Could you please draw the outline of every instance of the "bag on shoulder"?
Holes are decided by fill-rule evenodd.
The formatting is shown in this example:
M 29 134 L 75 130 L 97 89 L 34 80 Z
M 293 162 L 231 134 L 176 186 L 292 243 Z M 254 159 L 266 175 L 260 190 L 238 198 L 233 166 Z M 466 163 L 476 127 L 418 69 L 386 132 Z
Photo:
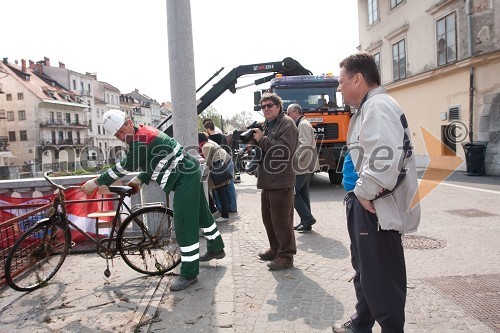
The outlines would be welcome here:
M 233 178 L 230 168 L 230 161 L 226 163 L 221 159 L 216 161 L 212 162 L 212 167 L 210 173 L 213 182 L 216 186 L 224 183 L 228 181 Z

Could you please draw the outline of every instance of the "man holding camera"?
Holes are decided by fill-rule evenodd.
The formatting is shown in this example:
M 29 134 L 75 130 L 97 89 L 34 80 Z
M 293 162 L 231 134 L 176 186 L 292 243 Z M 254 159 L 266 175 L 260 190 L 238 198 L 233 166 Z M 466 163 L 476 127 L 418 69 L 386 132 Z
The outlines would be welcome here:
M 261 189 L 261 207 L 262 217 L 270 245 L 269 249 L 258 254 L 261 260 L 270 261 L 267 266 L 272 270 L 278 270 L 293 267 L 293 257 L 296 253 L 296 246 L 293 226 L 294 208 L 294 194 L 295 174 L 292 163 L 298 140 L 298 131 L 294 121 L 283 112 L 283 102 L 277 94 L 271 93 L 265 93 L 260 100 L 260 105 L 266 119 L 263 132 L 260 128 L 253 128 L 253 138 L 261 150 L 263 156 L 257 170 L 257 188 Z

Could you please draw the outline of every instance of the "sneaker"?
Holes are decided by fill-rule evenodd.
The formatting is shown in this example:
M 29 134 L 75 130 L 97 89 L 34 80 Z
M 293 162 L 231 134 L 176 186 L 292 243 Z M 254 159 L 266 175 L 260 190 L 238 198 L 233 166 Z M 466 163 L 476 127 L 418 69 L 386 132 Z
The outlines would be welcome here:
M 266 261 L 271 261 L 275 259 L 276 257 L 276 252 L 271 249 L 269 249 L 265 251 L 258 254 L 261 260 Z
M 195 283 L 198 281 L 197 277 L 184 277 L 180 276 L 171 284 L 170 289 L 170 291 L 177 291 L 182 290 Z
M 211 261 L 209 260 L 216 259 L 223 259 L 226 255 L 224 250 L 221 250 L 217 252 L 208 252 L 203 255 L 199 257 L 199 261 L 202 262 Z
M 293 258 L 283 257 L 276 257 L 275 259 L 267 264 L 270 270 L 280 270 L 293 267 Z
M 220 217 L 216 219 L 215 220 L 216 223 L 221 223 L 228 222 L 229 220 L 229 218 L 221 217 Z
M 357 332 L 353 329 L 351 320 L 341 325 L 340 324 L 336 324 L 333 326 L 332 327 L 333 332 L 336 333 L 353 333 Z
M 311 231 L 312 229 L 311 225 L 308 223 L 302 223 L 296 228 L 295 229 L 295 230 L 300 231 Z

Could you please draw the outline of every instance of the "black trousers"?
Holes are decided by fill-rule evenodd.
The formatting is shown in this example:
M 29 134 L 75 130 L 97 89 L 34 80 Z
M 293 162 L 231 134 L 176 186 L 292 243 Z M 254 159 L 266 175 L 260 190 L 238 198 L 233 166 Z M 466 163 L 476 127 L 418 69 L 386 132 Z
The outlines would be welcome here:
M 351 260 L 355 273 L 353 281 L 357 299 L 356 313 L 351 316 L 352 324 L 357 332 L 371 332 L 376 320 L 382 328 L 382 333 L 404 332 L 406 291 L 406 272 L 404 254 L 400 232 L 379 230 L 377 216 L 364 209 L 353 193 L 348 193 L 345 200 L 348 229 L 351 242 Z

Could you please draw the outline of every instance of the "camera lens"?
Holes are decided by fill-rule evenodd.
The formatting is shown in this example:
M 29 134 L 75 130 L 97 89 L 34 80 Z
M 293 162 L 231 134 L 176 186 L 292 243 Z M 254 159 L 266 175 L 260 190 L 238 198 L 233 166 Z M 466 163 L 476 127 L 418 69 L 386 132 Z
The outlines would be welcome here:
M 254 132 L 253 129 L 250 129 L 244 132 L 240 135 L 240 140 L 244 143 L 248 143 L 253 137 Z

